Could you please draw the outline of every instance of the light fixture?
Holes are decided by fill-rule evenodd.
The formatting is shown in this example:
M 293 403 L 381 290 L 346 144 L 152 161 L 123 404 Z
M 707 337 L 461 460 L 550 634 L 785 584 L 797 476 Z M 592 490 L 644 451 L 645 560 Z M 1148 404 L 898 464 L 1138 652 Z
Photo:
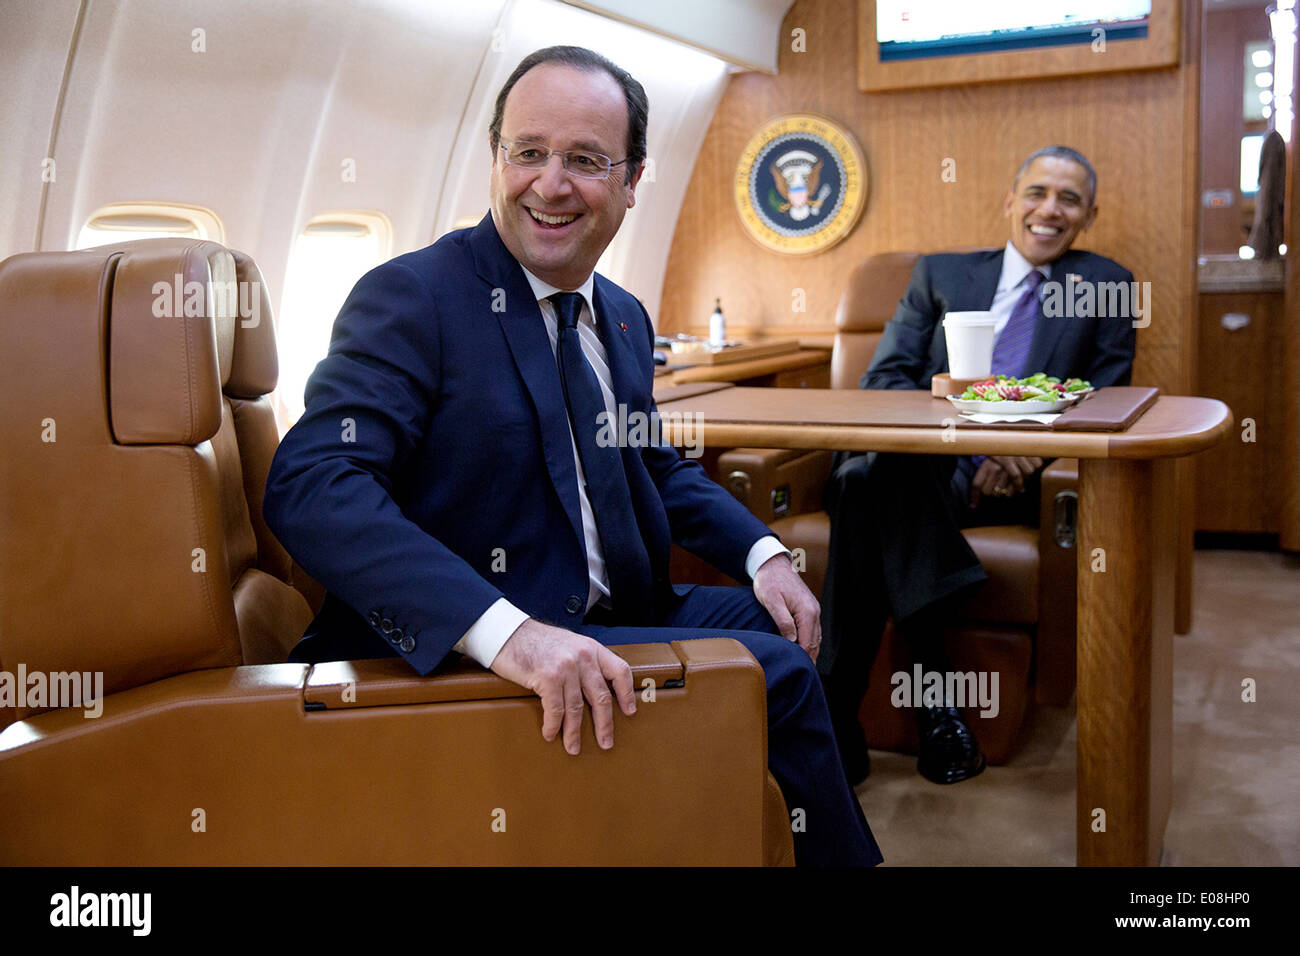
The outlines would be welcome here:
M 1254 79 L 1256 87 L 1267 88 L 1273 86 L 1273 75 L 1266 71 L 1256 73 Z
M 1273 126 L 1287 143 L 1290 139 L 1294 120 L 1293 93 L 1293 76 L 1295 64 L 1296 25 L 1295 6 L 1296 0 L 1277 0 L 1276 4 L 1267 8 L 1275 52 L 1273 96 Z
M 1258 49 L 1253 52 L 1251 56 L 1252 65 L 1260 69 L 1265 68 L 1271 65 L 1273 61 L 1272 53 L 1266 49 Z

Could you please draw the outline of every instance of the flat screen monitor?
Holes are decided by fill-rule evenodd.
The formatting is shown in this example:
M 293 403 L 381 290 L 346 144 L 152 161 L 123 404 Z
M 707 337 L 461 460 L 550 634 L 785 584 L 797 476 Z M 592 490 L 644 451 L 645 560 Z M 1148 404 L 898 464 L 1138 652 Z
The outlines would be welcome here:
M 1002 0 L 996 3 L 971 2 L 967 0 L 877 0 L 876 33 L 881 61 L 886 61 L 1074 45 L 1091 45 L 1101 35 L 1109 42 L 1147 37 L 1152 0 Z
M 859 87 L 867 92 L 1176 66 L 1179 59 L 1180 0 L 892 0 L 859 0 Z

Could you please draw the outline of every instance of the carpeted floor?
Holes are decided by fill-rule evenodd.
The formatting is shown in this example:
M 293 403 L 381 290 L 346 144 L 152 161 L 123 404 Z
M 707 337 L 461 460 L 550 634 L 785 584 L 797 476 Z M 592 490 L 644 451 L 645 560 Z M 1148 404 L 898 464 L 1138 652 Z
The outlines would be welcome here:
M 1194 626 L 1190 634 L 1174 638 L 1174 796 L 1164 844 L 1163 866 L 1300 865 L 1300 817 L 1295 796 L 1300 786 L 1300 578 L 1300 559 L 1279 553 L 1222 550 L 1196 552 Z M 1076 743 L 1074 709 L 1040 707 L 1029 714 L 1017 753 L 1005 766 L 990 767 L 978 778 L 949 786 L 933 785 L 915 773 L 915 757 L 872 750 L 872 773 L 857 792 L 889 865 L 1074 865 L 1074 787 Z M 1254 678 L 1256 703 L 1242 702 L 1243 679 Z

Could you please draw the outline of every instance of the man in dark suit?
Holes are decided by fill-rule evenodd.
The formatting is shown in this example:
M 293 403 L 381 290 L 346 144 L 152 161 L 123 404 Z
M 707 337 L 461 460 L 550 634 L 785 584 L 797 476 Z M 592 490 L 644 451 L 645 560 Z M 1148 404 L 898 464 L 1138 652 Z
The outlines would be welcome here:
M 647 99 L 640 83 L 601 56 L 577 47 L 552 47 L 525 57 L 501 90 L 490 129 L 491 211 L 475 228 L 451 233 L 428 248 L 396 258 L 361 278 L 336 319 L 330 349 L 307 383 L 305 414 L 280 444 L 270 472 L 264 507 L 268 524 L 300 564 L 326 587 L 329 596 L 292 657 L 309 662 L 400 654 L 425 675 L 455 649 L 538 694 L 543 707 L 542 737 L 578 754 L 585 704 L 600 748 L 613 746 L 614 704 L 630 719 L 637 708 L 629 667 L 606 646 L 726 635 L 742 642 L 762 665 L 767 683 L 770 767 L 790 806 L 808 822 L 794 834 L 797 863 L 871 865 L 881 857 L 841 767 L 814 662 L 820 642 L 819 607 L 775 537 L 701 470 L 644 429 L 611 439 L 610 423 L 654 420 L 652 326 L 641 302 L 593 270 L 632 205 L 646 152 Z M 672 587 L 668 578 L 669 542 L 675 541 L 754 588 Z
M 941 635 L 958 602 L 987 577 L 961 532 L 963 527 L 996 524 L 1037 524 L 1039 458 L 1022 456 L 932 456 L 871 453 L 839 461 L 825 492 L 832 523 L 828 573 L 822 598 L 828 638 L 818 663 L 849 780 L 857 784 L 869 773 L 868 748 L 856 717 L 888 616 L 925 672 L 947 673 Z M 1132 273 L 1107 258 L 1069 248 L 1097 217 L 1095 172 L 1086 158 L 1068 147 L 1052 146 L 1030 155 L 1019 169 L 1003 204 L 1012 232 L 1004 250 L 923 256 L 862 380 L 862 388 L 929 390 L 932 376 L 948 370 L 943 318 L 950 311 L 991 311 L 997 323 L 992 372 L 1020 377 L 1040 372 L 1060 378 L 1081 377 L 1098 387 L 1129 383 L 1135 344 L 1131 307 L 1111 316 L 1095 306 L 1078 315 L 1066 297 L 1080 302 L 1086 285 L 1105 302 L 1119 301 L 1110 283 L 1125 283 L 1123 302 L 1130 303 Z M 922 744 L 917 770 L 936 783 L 954 783 L 980 773 L 986 764 L 973 733 L 951 703 L 916 709 Z

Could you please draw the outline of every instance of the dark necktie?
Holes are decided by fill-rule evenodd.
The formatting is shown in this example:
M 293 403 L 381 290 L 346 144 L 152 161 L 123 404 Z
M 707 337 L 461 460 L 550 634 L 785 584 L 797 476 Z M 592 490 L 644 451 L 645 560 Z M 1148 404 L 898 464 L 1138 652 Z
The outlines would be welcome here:
M 1005 375 L 1022 378 L 1027 372 L 1025 368 L 1040 310 L 1037 289 L 1044 277 L 1037 268 L 1031 270 L 1024 283 L 1025 291 L 1015 305 L 1008 321 L 996 341 L 992 356 L 991 371 L 993 375 Z
M 597 376 L 583 352 L 577 325 L 583 299 L 578 293 L 558 293 L 550 296 L 557 315 L 557 362 L 574 437 L 585 476 L 587 493 L 603 549 L 613 609 L 625 623 L 648 622 L 647 604 L 651 591 L 651 574 L 649 558 L 636 521 L 619 445 L 602 444 L 596 440 L 607 410 Z M 605 427 L 606 435 L 617 435 L 616 420 Z

